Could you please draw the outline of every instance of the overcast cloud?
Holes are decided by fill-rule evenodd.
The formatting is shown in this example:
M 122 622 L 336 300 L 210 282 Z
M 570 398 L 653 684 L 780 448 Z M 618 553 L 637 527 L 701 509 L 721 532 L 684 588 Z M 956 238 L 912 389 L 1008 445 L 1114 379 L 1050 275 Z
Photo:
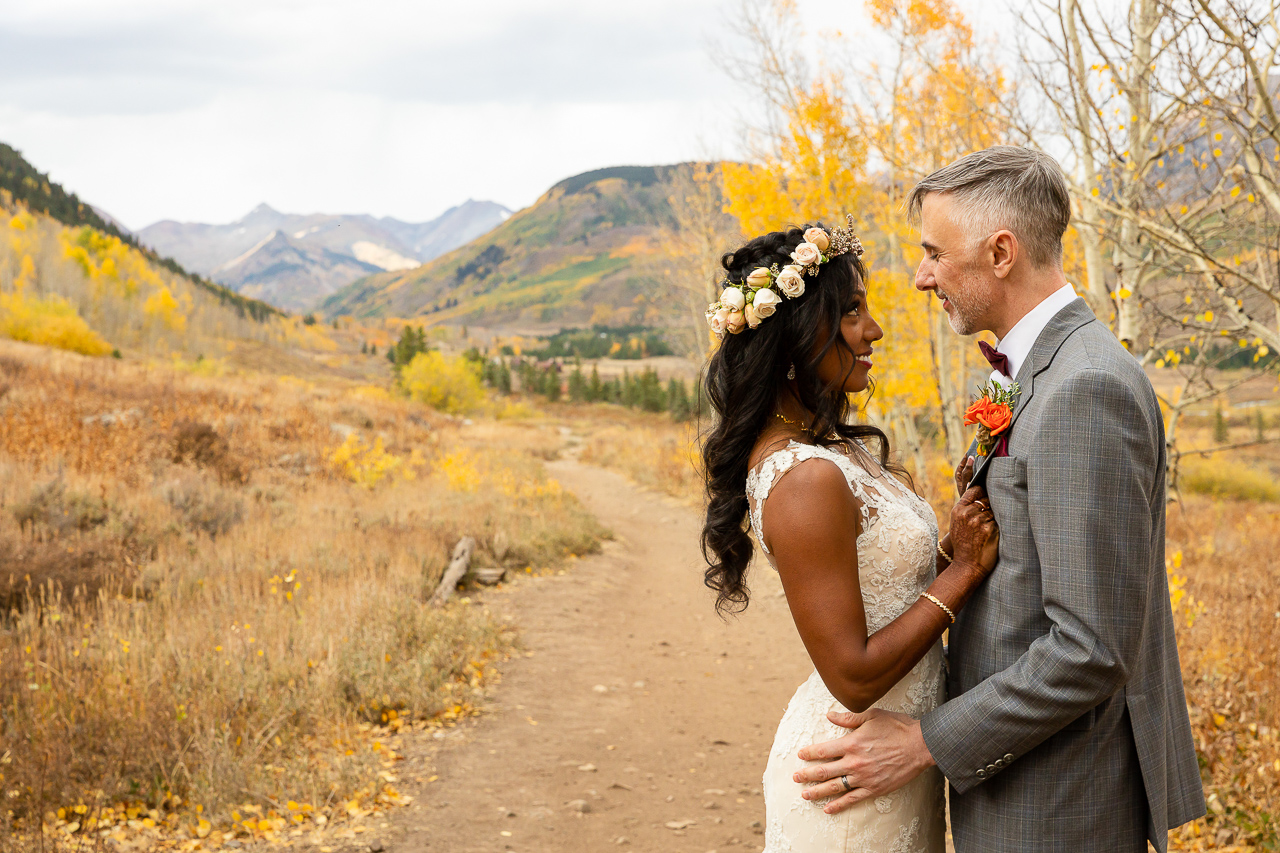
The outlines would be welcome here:
M 709 58 L 707 41 L 726 36 L 724 21 L 734 0 L 645 0 L 629 4 L 552 0 L 488 0 L 483 4 L 402 1 L 180 0 L 44 0 L 38 3 L 0 2 L 0 140 L 19 148 L 40 170 L 136 229 L 162 218 L 219 222 L 235 220 L 261 201 L 288 212 L 363 212 L 423 221 L 468 198 L 491 199 L 518 210 L 562 177 L 606 165 L 664 163 L 738 153 L 736 118 L 744 97 Z M 860 3 L 806 0 L 800 5 L 820 29 L 858 30 Z

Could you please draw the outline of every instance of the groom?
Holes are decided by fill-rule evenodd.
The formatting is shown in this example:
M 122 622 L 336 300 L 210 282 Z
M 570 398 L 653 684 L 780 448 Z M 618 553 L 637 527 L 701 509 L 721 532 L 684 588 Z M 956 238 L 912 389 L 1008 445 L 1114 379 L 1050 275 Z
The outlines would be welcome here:
M 1148 838 L 1163 853 L 1169 829 L 1205 814 L 1205 805 L 1182 685 L 1165 570 L 1165 448 L 1162 416 L 1151 386 L 1138 364 L 1073 291 L 1062 269 L 1062 239 L 1071 211 L 1062 171 L 1052 159 L 1027 149 L 1000 146 L 973 153 L 925 178 L 909 195 L 909 211 L 920 219 L 924 255 L 914 285 L 939 297 L 957 334 L 993 331 L 1000 343 L 990 355 L 994 381 L 1020 387 L 1007 436 L 987 456 L 965 459 L 975 485 L 985 485 L 1001 533 L 999 564 L 958 616 L 950 632 L 948 690 L 951 699 L 919 720 L 883 711 L 831 715 L 850 735 L 801 750 L 800 758 L 816 762 L 796 774 L 825 797 L 843 793 L 834 810 L 893 791 L 935 763 L 949 780 L 952 828 L 957 853 L 1146 851 Z

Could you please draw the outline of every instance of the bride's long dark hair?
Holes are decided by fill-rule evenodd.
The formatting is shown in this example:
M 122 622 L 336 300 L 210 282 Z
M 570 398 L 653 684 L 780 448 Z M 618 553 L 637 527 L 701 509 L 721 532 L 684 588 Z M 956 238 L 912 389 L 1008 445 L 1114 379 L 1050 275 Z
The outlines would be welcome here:
M 858 285 L 866 281 L 866 270 L 859 257 L 848 252 L 822 264 L 816 277 L 805 276 L 806 292 L 797 299 L 784 299 L 771 317 L 738 335 L 727 334 L 709 361 L 706 377 L 707 396 L 717 416 L 703 443 L 702 454 L 708 500 L 701 544 L 706 561 L 705 584 L 716 593 L 716 610 L 722 614 L 742 612 L 750 601 L 745 575 L 754 547 L 748 534 L 746 482 L 752 451 L 782 395 L 789 393 L 787 372 L 795 365 L 794 393 L 800 403 L 814 416 L 809 430 L 815 442 L 824 446 L 849 446 L 856 439 L 877 439 L 881 466 L 902 472 L 889 462 L 889 442 L 884 432 L 874 426 L 849 423 L 852 406 L 843 388 L 847 376 L 826 384 L 818 378 L 817 367 L 832 348 L 843 348 L 851 371 L 856 359 L 840 332 L 842 319 L 852 309 Z M 803 239 L 804 231 L 816 224 L 766 234 L 725 255 L 720 260 L 730 282 L 741 283 L 756 267 L 792 264 L 791 253 Z

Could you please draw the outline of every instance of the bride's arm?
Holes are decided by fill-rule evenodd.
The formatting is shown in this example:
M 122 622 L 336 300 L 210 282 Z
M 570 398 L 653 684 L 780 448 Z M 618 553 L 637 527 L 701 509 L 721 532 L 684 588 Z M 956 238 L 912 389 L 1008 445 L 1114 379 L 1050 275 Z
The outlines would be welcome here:
M 868 638 L 858 569 L 857 538 L 861 528 L 860 506 L 836 465 L 824 460 L 810 460 L 797 465 L 772 488 L 765 505 L 763 535 L 776 562 L 793 618 L 812 660 L 832 695 L 850 710 L 861 712 L 881 697 L 924 657 L 951 622 L 940 606 L 922 597 L 892 622 Z M 987 573 L 978 557 L 996 531 L 986 512 L 972 503 L 980 493 L 973 489 L 964 496 L 954 515 L 959 522 L 954 559 L 927 590 L 955 612 L 960 609 Z

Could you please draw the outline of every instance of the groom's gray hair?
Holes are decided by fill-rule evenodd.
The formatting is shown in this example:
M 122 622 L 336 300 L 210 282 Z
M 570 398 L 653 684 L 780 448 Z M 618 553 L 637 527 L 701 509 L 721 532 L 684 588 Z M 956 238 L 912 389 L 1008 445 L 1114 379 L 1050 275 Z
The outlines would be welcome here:
M 1069 223 L 1071 212 L 1069 191 L 1061 167 L 1054 159 L 1040 152 L 1016 146 L 994 146 L 970 154 L 931 174 L 916 185 L 907 198 L 908 213 L 913 220 L 918 220 L 925 196 L 931 193 L 950 194 L 961 206 L 957 216 L 976 242 L 999 230 L 1010 230 L 1026 250 L 1033 266 L 1039 268 L 1061 264 L 1062 238 Z

